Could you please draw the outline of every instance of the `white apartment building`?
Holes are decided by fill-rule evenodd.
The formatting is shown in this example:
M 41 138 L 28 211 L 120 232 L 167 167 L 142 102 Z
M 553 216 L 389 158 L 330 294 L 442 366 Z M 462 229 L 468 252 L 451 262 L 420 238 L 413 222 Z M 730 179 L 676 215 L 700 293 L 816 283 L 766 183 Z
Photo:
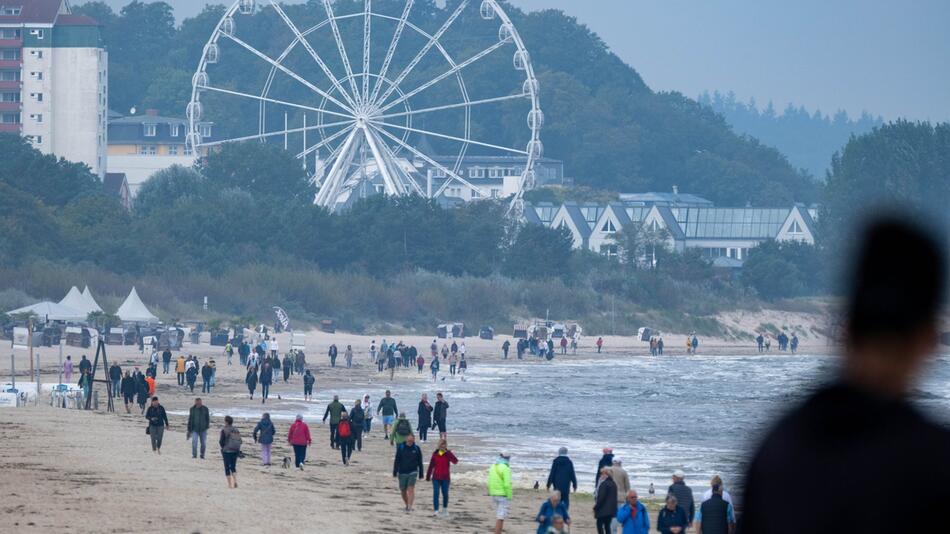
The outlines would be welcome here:
M 107 69 L 107 54 L 102 45 L 97 21 L 85 16 L 72 14 L 67 0 L 0 0 L 0 132 L 18 133 L 28 138 L 39 151 L 86 164 L 102 179 L 106 171 L 108 74 Z

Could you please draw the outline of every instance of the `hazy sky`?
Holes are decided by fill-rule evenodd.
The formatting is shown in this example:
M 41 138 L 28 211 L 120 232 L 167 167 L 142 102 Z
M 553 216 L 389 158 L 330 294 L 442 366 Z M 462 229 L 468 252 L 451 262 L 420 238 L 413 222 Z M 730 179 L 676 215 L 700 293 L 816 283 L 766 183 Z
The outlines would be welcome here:
M 753 96 L 762 106 L 771 99 L 780 111 L 789 101 L 829 113 L 841 108 L 855 115 L 865 110 L 888 119 L 902 117 L 950 121 L 950 0 L 509 0 L 527 10 L 560 8 L 592 27 L 617 54 L 636 68 L 654 90 L 678 90 L 693 98 L 704 90 L 734 91 L 743 101 Z M 178 18 L 194 14 L 204 2 L 193 0 L 165 0 L 176 6 Z M 115 6 L 125 5 L 126 0 L 108 0 Z

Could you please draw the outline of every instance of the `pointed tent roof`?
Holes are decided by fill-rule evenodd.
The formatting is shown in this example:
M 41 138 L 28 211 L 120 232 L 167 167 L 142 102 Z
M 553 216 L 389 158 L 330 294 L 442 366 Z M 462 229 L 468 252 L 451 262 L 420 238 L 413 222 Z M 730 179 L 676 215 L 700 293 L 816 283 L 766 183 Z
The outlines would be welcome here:
M 98 304 L 92 295 L 87 284 L 83 290 L 82 295 L 83 299 L 86 304 L 87 308 L 92 312 L 99 312 L 104 311 Z
M 10 311 L 6 314 L 13 315 L 23 313 L 32 313 L 39 317 L 51 320 L 64 321 L 84 321 L 87 316 L 80 311 L 65 305 L 48 301 L 44 301 Z
M 81 293 L 76 286 L 73 286 L 66 295 L 59 303 L 59 304 L 76 310 L 80 312 L 88 314 L 90 310 L 87 309 L 88 307 Z
M 145 323 L 158 322 L 158 318 L 149 311 L 139 297 L 135 288 L 133 287 L 128 297 L 118 309 L 116 315 L 124 321 L 133 322 L 141 322 Z

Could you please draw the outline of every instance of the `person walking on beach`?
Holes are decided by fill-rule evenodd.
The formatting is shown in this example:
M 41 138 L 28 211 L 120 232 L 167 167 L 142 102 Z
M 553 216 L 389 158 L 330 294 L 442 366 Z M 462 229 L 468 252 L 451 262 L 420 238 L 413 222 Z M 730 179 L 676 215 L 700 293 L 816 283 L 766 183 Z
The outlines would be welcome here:
M 458 464 L 458 460 L 448 448 L 446 439 L 441 439 L 436 450 L 432 454 L 428 468 L 426 472 L 426 481 L 432 480 L 433 486 L 433 500 L 434 516 L 448 517 L 448 507 L 451 464 Z M 439 499 L 440 492 L 442 497 L 442 509 L 440 514 Z
M 307 448 L 312 442 L 309 428 L 303 420 L 302 414 L 297 414 L 294 422 L 289 429 L 288 434 L 288 443 L 293 447 L 294 455 L 295 467 L 302 470 L 306 459 Z
M 234 351 L 233 346 L 230 340 L 226 344 L 224 350 L 226 357 L 226 365 L 231 367 L 232 363 L 232 359 Z
M 164 432 L 169 426 L 167 415 L 164 407 L 160 405 L 158 397 L 151 398 L 151 404 L 145 414 L 148 424 L 147 432 L 150 436 L 151 444 L 153 450 L 156 454 L 160 454 Z
M 631 489 L 629 475 L 622 466 L 622 461 L 618 458 L 614 456 L 610 470 L 610 475 L 617 489 L 618 508 L 624 504 L 627 493 Z M 611 525 L 611 532 L 622 529 L 617 519 L 614 518 Z
M 421 442 L 425 443 L 427 439 L 427 433 L 429 428 L 432 424 L 432 418 L 431 416 L 433 408 L 428 401 L 427 394 L 423 393 L 417 409 L 417 428 Z
M 190 439 L 192 443 L 192 458 L 198 458 L 198 446 L 200 441 L 200 458 L 205 459 L 207 432 L 210 426 L 210 416 L 209 409 L 203 405 L 201 398 L 196 398 L 193 405 L 189 410 L 189 416 L 186 431 L 186 439 Z
M 329 416 L 330 422 L 329 428 L 330 432 L 330 444 L 331 448 L 336 449 L 338 446 L 337 433 L 342 414 L 346 412 L 345 406 L 339 402 L 339 398 L 338 395 L 334 395 L 331 403 L 329 403 L 325 411 L 322 422 L 325 424 Z
M 163 374 L 168 374 L 170 370 L 170 365 L 172 358 L 172 353 L 170 349 L 166 348 L 162 354 Z
M 337 357 L 338 353 L 338 350 L 335 344 L 331 344 L 328 351 L 328 356 L 330 360 L 331 367 L 335 367 Z
M 367 393 L 363 398 L 362 403 L 362 407 L 364 414 L 364 426 L 363 433 L 367 435 L 370 433 L 372 420 L 373 419 L 372 404 L 370 401 L 370 397 Z
M 425 360 L 422 354 L 420 353 L 416 359 L 416 363 L 419 375 L 423 372 L 425 365 Z
M 414 490 L 417 480 L 423 476 L 423 461 L 421 449 L 415 443 L 414 436 L 410 433 L 406 437 L 404 442 L 399 444 L 396 449 L 393 466 L 393 477 L 398 479 L 398 483 L 402 499 L 407 513 L 413 511 L 414 499 Z
M 407 418 L 405 412 L 399 414 L 399 416 L 394 425 L 393 430 L 390 434 L 390 439 L 391 445 L 398 445 L 404 442 L 412 433 L 411 424 Z
M 262 404 L 266 403 L 269 393 L 269 388 L 273 381 L 273 372 L 270 362 L 265 361 L 261 368 L 259 381 L 261 386 L 261 396 Z
M 92 367 L 91 362 L 87 359 L 85 355 L 81 355 L 81 360 L 78 365 L 79 373 L 86 372 L 90 372 Z
M 665 506 L 659 511 L 657 521 L 657 528 L 661 534 L 685 534 L 689 522 L 686 517 L 682 509 L 678 507 L 678 501 L 674 495 L 667 495 Z
M 437 382 L 437 377 L 440 367 L 440 362 L 438 357 L 432 359 L 430 363 L 430 368 L 432 376 L 433 382 Z
M 386 365 L 390 372 L 390 378 L 391 382 L 394 378 L 394 374 L 397 364 L 396 353 L 397 351 L 390 347 L 387 353 Z
M 572 488 L 575 493 L 577 490 L 577 482 L 575 470 L 572 461 L 568 456 L 568 449 L 565 447 L 559 447 L 558 456 L 553 460 L 545 488 L 549 491 L 552 487 L 559 492 L 559 501 L 562 502 L 565 509 L 569 508 L 570 504 L 570 493 Z
M 313 388 L 315 381 L 315 377 L 312 375 L 310 370 L 306 370 L 303 378 L 304 394 L 304 401 L 312 401 Z
M 353 449 L 353 437 L 352 426 L 346 411 L 341 412 L 340 419 L 336 431 L 336 446 L 341 452 L 343 465 L 348 465 Z
M 113 396 L 117 398 L 121 396 L 120 388 L 120 384 L 122 377 L 122 371 L 120 366 L 114 361 L 109 368 L 109 376 L 111 384 L 111 389 Z
M 180 354 L 176 362 L 176 372 L 179 386 L 185 386 L 185 381 L 186 361 L 184 355 Z
M 452 351 L 449 360 L 449 370 L 450 376 L 454 377 L 456 374 L 456 370 L 458 358 L 458 355 L 456 351 Z
M 459 363 L 459 374 L 462 381 L 465 381 L 465 375 L 467 368 L 467 361 L 464 355 L 461 355 Z
M 229 414 L 225 418 L 225 424 L 221 430 L 219 437 L 219 444 L 223 458 L 225 474 L 228 481 L 228 487 L 234 489 L 238 487 L 236 476 L 236 466 L 242 444 L 242 438 L 238 429 L 233 426 L 233 419 Z
M 256 424 L 253 430 L 253 440 L 261 445 L 261 465 L 267 467 L 271 466 L 271 451 L 276 429 L 270 417 L 269 413 L 265 412 L 262 416 L 261 420 Z
M 596 528 L 597 534 L 611 534 L 611 525 L 617 514 L 618 510 L 617 487 L 611 476 L 611 467 L 604 467 L 600 469 L 598 485 L 595 494 L 595 503 L 593 509 L 596 522 Z
M 570 516 L 567 507 L 561 498 L 561 492 L 555 489 L 549 493 L 549 498 L 542 503 L 540 510 L 536 516 L 535 520 L 539 525 L 536 532 L 538 534 L 547 534 L 552 526 L 554 516 L 559 516 L 568 524 L 570 524 Z
M 186 364 L 186 381 L 189 388 L 189 392 L 193 393 L 195 384 L 197 379 L 198 371 L 196 365 L 188 365 L 188 363 L 193 363 L 190 359 Z
M 436 396 L 437 400 L 433 413 L 433 423 L 432 428 L 438 427 L 440 439 L 447 439 L 447 434 L 446 430 L 447 424 L 447 411 L 449 407 L 449 403 L 444 398 L 442 392 L 438 392 Z
M 346 364 L 346 368 L 348 369 L 352 368 L 353 354 L 353 350 L 351 345 L 347 345 L 347 348 L 344 354 Z
M 601 458 L 598 462 L 597 468 L 595 472 L 595 489 L 599 482 L 600 478 L 599 477 L 600 471 L 605 467 L 611 467 L 613 462 L 614 455 L 611 447 L 605 447 L 602 451 L 603 454 Z
M 148 390 L 149 396 L 154 396 L 156 389 L 156 384 L 154 375 L 146 374 L 144 379 L 148 386 Z M 91 375 L 89 375 L 90 379 L 90 386 L 91 384 Z
M 211 387 L 212 369 L 207 361 L 201 368 L 201 375 L 203 383 L 202 386 L 202 393 L 210 393 Z
M 710 481 L 710 489 L 706 490 L 703 495 L 701 502 L 705 502 L 711 498 L 713 494 L 713 487 L 718 486 L 721 488 L 723 500 L 731 504 L 733 503 L 731 496 L 726 489 L 721 478 L 718 474 L 712 477 Z
M 395 399 L 392 398 L 390 390 L 386 390 L 384 398 L 380 400 L 376 410 L 377 415 L 382 414 L 382 422 L 384 426 L 384 439 L 389 440 L 392 427 L 397 411 L 397 407 Z
M 598 337 L 597 342 L 596 340 L 597 353 L 599 354 L 601 353 L 604 342 L 602 337 Z
M 503 357 L 503 359 L 507 360 L 508 358 L 508 354 L 510 349 L 510 345 L 511 345 L 509 340 L 505 340 L 502 345 Z
M 130 413 L 130 405 L 134 403 L 137 388 L 134 379 L 129 371 L 126 371 L 121 383 L 121 389 L 125 407 L 127 413 Z
M 685 473 L 681 470 L 676 470 L 672 476 L 672 483 L 668 489 L 668 495 L 672 494 L 677 498 L 678 506 L 683 509 L 689 522 L 689 527 L 692 527 L 692 522 L 695 515 L 695 503 L 692 489 L 685 484 Z
M 624 504 L 616 512 L 616 519 L 622 527 L 622 534 L 649 534 L 650 526 L 649 512 L 646 508 L 638 499 L 638 494 L 634 489 L 627 492 Z M 683 529 L 680 533 L 686 533 Z
M 508 515 L 513 494 L 510 465 L 510 455 L 506 453 L 500 453 L 494 464 L 489 469 L 487 485 L 488 489 L 488 493 L 492 500 L 496 513 L 496 521 L 494 530 L 494 534 L 502 534 L 503 530 L 504 522 Z
M 144 415 L 146 410 L 146 404 L 148 403 L 149 395 L 149 386 L 145 379 L 145 376 L 138 372 L 135 379 L 136 392 L 137 396 L 137 402 L 140 408 L 140 412 Z
M 66 360 L 63 364 L 63 378 L 66 383 L 70 383 L 72 379 L 74 368 L 73 362 L 71 358 L 71 355 L 67 355 Z
M 365 412 L 362 406 L 360 399 L 357 399 L 350 411 L 349 418 L 350 427 L 352 434 L 352 439 L 353 447 L 358 451 L 362 451 L 362 438 L 365 422 Z
M 702 503 L 699 509 L 696 513 L 695 520 L 697 534 L 728 534 L 735 531 L 736 522 L 734 510 L 732 504 L 724 500 L 722 494 L 722 487 L 719 485 L 713 485 L 712 490 L 712 497 L 708 500 Z
M 247 375 L 246 373 L 245 383 L 248 389 L 251 401 L 253 400 L 253 396 L 257 386 L 258 380 L 256 368 L 252 366 L 248 370 Z
M 84 401 L 90 398 L 91 396 L 92 378 L 88 371 L 82 370 L 77 384 L 81 389 L 83 393 L 83 397 Z
M 290 353 L 284 355 L 285 356 L 283 360 L 283 382 L 286 383 L 288 382 L 289 378 L 293 371 L 293 359 Z

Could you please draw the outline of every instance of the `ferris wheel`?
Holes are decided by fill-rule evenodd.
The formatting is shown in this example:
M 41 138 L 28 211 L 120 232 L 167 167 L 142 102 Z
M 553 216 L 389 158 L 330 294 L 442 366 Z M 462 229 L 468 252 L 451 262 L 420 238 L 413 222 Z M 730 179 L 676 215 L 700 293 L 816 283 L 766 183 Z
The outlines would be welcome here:
M 535 165 L 544 150 L 539 134 L 545 120 L 539 105 L 539 86 L 529 55 L 514 24 L 496 0 L 452 0 L 443 10 L 415 0 L 325 0 L 292 7 L 273 1 L 238 0 L 226 9 L 207 42 L 192 81 L 192 91 L 186 114 L 189 124 L 185 145 L 197 155 L 223 144 L 252 140 L 283 144 L 309 171 L 319 189 L 314 202 L 333 211 L 345 199 L 364 191 L 367 183 L 376 183 L 374 192 L 396 195 L 418 194 L 431 199 L 460 189 L 472 198 L 511 196 L 511 208 L 521 207 L 522 194 L 535 184 Z M 486 176 L 467 168 L 467 157 L 500 162 L 490 176 L 505 179 L 504 196 L 488 187 Z

